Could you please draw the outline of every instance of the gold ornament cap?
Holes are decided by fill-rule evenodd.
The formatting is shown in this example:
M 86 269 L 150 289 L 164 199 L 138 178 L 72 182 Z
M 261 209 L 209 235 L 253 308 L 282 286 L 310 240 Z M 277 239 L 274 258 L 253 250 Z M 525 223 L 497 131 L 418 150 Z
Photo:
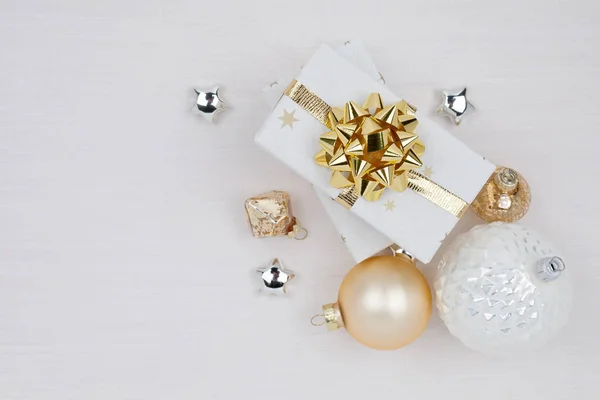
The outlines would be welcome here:
M 519 181 L 518 177 L 518 173 L 514 170 L 509 168 L 501 167 L 494 172 L 494 182 L 499 189 L 504 193 L 509 194 L 514 194 L 517 190 Z
M 488 180 L 471 205 L 474 212 L 481 218 L 487 222 L 495 222 L 497 221 L 511 223 L 520 220 L 527 212 L 531 203 L 531 194 L 529 185 L 522 175 L 513 169 L 505 167 L 497 167 L 495 172 Z
M 319 314 L 315 315 L 311 318 L 311 324 L 314 326 L 319 326 L 326 325 L 328 331 L 334 331 L 340 328 L 344 327 L 344 325 L 340 309 L 338 303 L 330 303 L 322 306 L 323 314 Z M 320 317 L 321 321 L 317 322 Z
M 323 306 L 323 315 L 326 327 L 329 331 L 333 331 L 345 326 L 344 325 L 342 317 L 339 307 L 338 303 L 330 303 Z

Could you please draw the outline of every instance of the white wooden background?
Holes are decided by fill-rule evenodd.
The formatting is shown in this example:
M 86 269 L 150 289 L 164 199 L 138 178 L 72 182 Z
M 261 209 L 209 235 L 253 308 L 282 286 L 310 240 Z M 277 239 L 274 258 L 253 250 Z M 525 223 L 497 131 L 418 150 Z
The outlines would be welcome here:
M 88 1 L 0 0 L 0 400 L 267 399 L 590 399 L 598 397 L 600 347 L 598 246 L 600 149 L 600 5 L 597 1 L 523 0 L 346 1 L 118 0 Z M 437 90 L 466 84 L 479 111 L 452 133 L 496 163 L 510 165 L 525 175 L 532 186 L 534 203 L 524 222 L 564 248 L 576 284 L 575 305 L 570 324 L 550 347 L 533 355 L 501 360 L 486 358 L 463 348 L 435 315 L 427 332 L 414 344 L 398 352 L 375 352 L 357 345 L 345 332 L 328 333 L 308 323 L 321 304 L 334 300 L 342 277 L 353 263 L 308 185 L 254 146 L 252 136 L 267 112 L 258 91 L 270 80 L 299 66 L 321 42 L 337 45 L 350 38 L 362 38 L 393 89 L 425 110 L 437 107 Z M 290 191 L 297 215 L 312 232 L 305 242 L 253 239 L 247 228 L 242 203 L 246 197 L 274 188 Z M 286 299 L 256 296 L 250 271 L 277 256 L 299 275 Z M 232 108 L 214 127 L 190 115 L 193 85 L 219 81 Z M 464 231 L 478 221 L 470 214 L 456 230 Z M 436 265 L 422 266 L 430 278 Z

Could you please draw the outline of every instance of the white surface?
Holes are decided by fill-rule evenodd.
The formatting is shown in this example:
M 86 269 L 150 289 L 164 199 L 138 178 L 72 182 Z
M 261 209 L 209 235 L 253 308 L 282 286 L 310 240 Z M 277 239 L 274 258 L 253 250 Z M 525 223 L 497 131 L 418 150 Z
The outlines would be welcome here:
M 418 1 L 346 6 L 341 2 L 306 1 L 293 5 L 287 2 L 120 1 L 4 1 L 0 3 L 0 317 L 0 399 L 287 399 L 364 398 L 467 399 L 591 399 L 597 397 L 599 342 L 597 243 L 598 209 L 595 184 L 598 174 L 600 66 L 600 4 L 593 1 Z M 392 89 L 433 112 L 438 104 L 436 89 L 467 84 L 478 110 L 460 128 L 448 127 L 457 137 L 495 163 L 510 165 L 528 177 L 535 201 L 524 222 L 561 247 L 573 268 L 575 308 L 568 326 L 553 344 L 535 355 L 498 361 L 469 351 L 434 317 L 427 332 L 414 344 L 398 352 L 380 353 L 359 346 L 344 332 L 331 333 L 310 326 L 308 320 L 324 303 L 335 299 L 338 286 L 352 261 L 309 185 L 254 146 L 252 138 L 268 112 L 257 94 L 270 78 L 305 61 L 322 40 L 334 44 L 360 35 Z M 305 242 L 252 238 L 245 223 L 243 199 L 272 188 L 290 191 L 296 214 L 312 233 Z M 250 283 L 251 270 L 277 256 L 298 275 L 287 298 L 257 298 Z M 225 98 L 233 107 L 214 127 L 190 115 L 194 84 L 221 81 Z M 468 214 L 455 231 L 465 231 L 477 220 Z M 381 38 L 393 44 L 392 52 L 377 44 Z M 223 157 L 234 156 L 234 165 L 224 165 Z M 435 262 L 423 268 L 430 278 Z
M 443 240 L 458 222 L 457 217 L 411 190 L 400 193 L 387 189 L 376 203 L 359 198 L 350 211 L 363 219 L 424 263 L 432 259 Z M 256 134 L 255 141 L 272 155 L 332 198 L 341 192 L 330 184 L 332 171 L 316 164 L 313 159 L 319 150 L 318 139 L 326 131 L 321 123 L 287 96 L 283 96 Z M 429 118 L 423 111 L 418 111 L 419 125 L 416 131 L 427 149 L 422 157 L 423 165 L 434 167 L 432 179 L 445 188 L 470 203 L 475 197 L 496 168 L 481 155 L 477 154 Z M 402 97 L 354 66 L 330 47 L 323 43 L 305 64 L 297 76 L 297 80 L 322 98 L 327 104 L 340 105 L 349 100 L 363 102 L 371 92 L 379 92 L 387 105 L 400 101 Z M 297 120 L 293 128 L 283 127 L 280 118 L 285 112 L 293 113 Z M 388 202 L 393 202 L 397 208 L 391 213 L 384 205 Z M 403 225 L 407 229 L 397 229 Z

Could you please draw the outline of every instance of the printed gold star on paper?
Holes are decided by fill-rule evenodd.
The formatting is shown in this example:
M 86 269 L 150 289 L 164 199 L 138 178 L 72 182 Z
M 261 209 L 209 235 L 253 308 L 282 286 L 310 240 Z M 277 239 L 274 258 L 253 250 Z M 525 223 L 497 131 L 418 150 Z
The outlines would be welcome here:
M 395 204 L 393 200 L 387 200 L 385 204 L 386 210 L 387 211 L 392 211 L 393 213 L 395 206 Z
M 293 128 L 293 123 L 299 121 L 299 120 L 294 117 L 295 110 L 291 112 L 286 111 L 284 108 L 283 112 L 284 112 L 283 116 L 279 117 L 278 118 L 283 121 L 282 122 L 281 128 L 282 130 L 285 126 L 289 126 L 292 130 Z
M 423 173 L 426 177 L 430 178 L 433 173 L 432 167 L 430 166 L 425 166 L 424 169 L 424 173 Z

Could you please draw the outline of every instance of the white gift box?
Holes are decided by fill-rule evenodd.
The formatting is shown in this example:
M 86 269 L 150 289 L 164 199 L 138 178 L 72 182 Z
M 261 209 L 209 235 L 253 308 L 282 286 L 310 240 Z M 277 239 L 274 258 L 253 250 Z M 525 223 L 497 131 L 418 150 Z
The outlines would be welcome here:
M 347 233 L 346 242 L 358 262 L 394 242 L 426 264 L 433 257 L 443 240 L 456 224 L 458 218 L 411 190 L 400 192 L 387 189 L 378 201 L 372 202 L 359 198 L 349 212 L 337 203 L 324 201 L 339 230 L 352 229 L 359 242 L 368 241 L 358 251 Z M 321 197 L 336 198 L 340 191 L 328 184 L 332 171 L 316 164 L 313 157 L 320 149 L 317 139 L 328 129 L 288 97 L 282 95 L 254 139 L 257 143 L 310 182 L 323 193 Z M 470 203 L 496 168 L 481 156 L 473 152 L 443 129 L 418 112 L 419 125 L 416 131 L 427 148 L 422 158 L 425 172 L 431 176 L 431 180 Z M 401 99 L 383 85 L 348 61 L 352 56 L 363 61 L 362 70 L 370 68 L 365 58 L 355 54 L 342 55 L 323 45 L 297 75 L 295 79 L 301 83 L 331 106 L 341 106 L 351 99 L 361 104 L 371 92 L 379 92 L 386 104 L 396 103 Z M 364 230 L 368 225 L 381 233 Z M 357 221 L 353 216 L 359 217 L 362 221 Z
M 361 219 L 342 207 L 319 189 L 315 188 L 316 195 L 322 203 L 334 226 L 354 259 L 357 263 L 377 253 L 393 244 L 393 242 Z M 361 41 L 349 41 L 335 50 L 355 66 L 375 80 L 383 83 L 383 77 L 379 72 Z M 289 82 L 294 78 L 294 74 L 285 77 L 281 77 L 267 86 L 263 90 L 264 98 L 271 109 L 275 107 Z

